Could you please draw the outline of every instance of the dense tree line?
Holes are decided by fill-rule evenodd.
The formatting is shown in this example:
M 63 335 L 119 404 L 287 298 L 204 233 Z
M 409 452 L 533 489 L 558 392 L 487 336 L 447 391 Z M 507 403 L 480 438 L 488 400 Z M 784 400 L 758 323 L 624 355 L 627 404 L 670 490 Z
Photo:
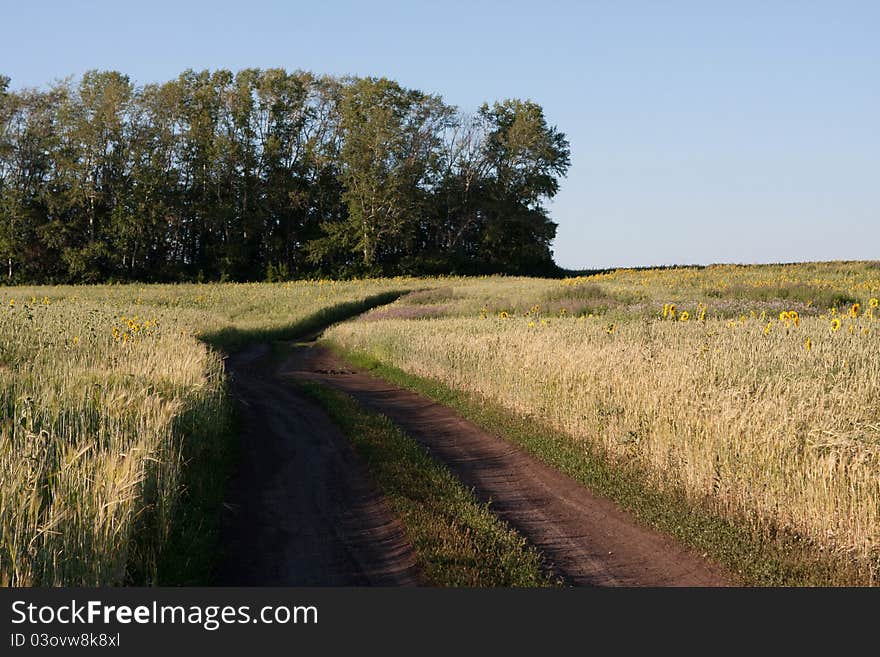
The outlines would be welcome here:
M 76 83 L 65 81 L 44 89 L 12 90 L 9 79 L 0 75 L 0 256 L 6 282 L 92 282 L 110 280 L 253 280 L 324 275 L 455 273 L 546 273 L 554 268 L 550 247 L 556 228 L 542 205 L 555 195 L 569 165 L 569 146 L 564 134 L 547 124 L 541 106 L 529 101 L 511 100 L 483 105 L 474 116 L 465 116 L 438 96 L 403 87 L 390 79 L 320 77 L 303 71 L 249 70 L 187 71 L 169 82 L 138 87 L 120 72 L 88 72 Z

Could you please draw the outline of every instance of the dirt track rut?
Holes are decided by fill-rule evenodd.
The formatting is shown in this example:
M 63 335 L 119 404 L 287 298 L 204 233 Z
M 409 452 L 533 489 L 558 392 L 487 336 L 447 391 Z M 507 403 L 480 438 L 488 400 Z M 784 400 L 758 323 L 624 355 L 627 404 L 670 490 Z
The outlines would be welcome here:
M 217 584 L 260 586 L 311 586 L 414 585 L 419 582 L 414 556 L 401 527 L 368 479 L 365 471 L 343 434 L 317 405 L 277 376 L 266 345 L 253 346 L 227 360 L 233 390 L 241 403 L 241 457 L 229 490 L 222 520 L 221 539 L 224 553 L 217 575 Z

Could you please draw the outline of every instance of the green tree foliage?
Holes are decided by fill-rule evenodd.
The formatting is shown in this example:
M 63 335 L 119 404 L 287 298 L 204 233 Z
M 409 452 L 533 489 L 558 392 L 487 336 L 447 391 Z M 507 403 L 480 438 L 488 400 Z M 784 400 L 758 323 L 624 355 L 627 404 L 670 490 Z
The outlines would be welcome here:
M 543 204 L 555 195 L 569 165 L 569 144 L 562 133 L 548 125 L 539 104 L 512 99 L 482 107 L 474 117 L 465 116 L 440 98 L 385 79 L 322 77 L 300 71 L 246 69 L 238 72 L 189 70 L 169 82 L 136 87 L 123 73 L 90 71 L 76 84 L 67 80 L 44 90 L 11 90 L 9 79 L 0 75 L 0 254 L 8 283 L 121 280 L 251 280 L 330 275 L 515 272 L 544 273 L 553 268 L 550 246 L 556 229 Z
M 488 163 L 485 194 L 486 223 L 482 236 L 483 249 L 488 256 L 490 268 L 504 268 L 520 273 L 538 270 L 549 271 L 552 267 L 550 244 L 556 233 L 556 224 L 549 219 L 541 201 L 555 197 L 559 187 L 559 177 L 565 174 L 570 164 L 569 146 L 564 134 L 547 125 L 541 106 L 529 101 L 509 100 L 491 106 L 483 105 L 479 116 L 487 128 L 485 153 Z

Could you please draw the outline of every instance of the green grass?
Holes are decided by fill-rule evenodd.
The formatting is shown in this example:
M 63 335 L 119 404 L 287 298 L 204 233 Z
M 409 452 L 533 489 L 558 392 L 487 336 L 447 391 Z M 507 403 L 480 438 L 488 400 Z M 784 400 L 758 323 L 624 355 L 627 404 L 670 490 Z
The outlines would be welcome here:
M 645 475 L 635 467 L 612 464 L 587 443 L 548 427 L 538 418 L 520 416 L 495 403 L 472 394 L 452 389 L 440 382 L 415 376 L 363 354 L 350 351 L 328 340 L 323 343 L 356 367 L 368 370 L 392 383 L 424 395 L 436 402 L 446 405 L 485 430 L 505 438 L 599 494 L 612 500 L 638 520 L 667 534 L 725 567 L 733 575 L 734 583 L 759 586 L 804 586 L 859 585 L 867 583 L 857 569 L 844 559 L 823 553 L 795 537 L 780 531 L 757 534 L 740 524 L 720 518 L 688 500 L 680 492 L 660 492 L 647 486 Z
M 427 584 L 434 586 L 499 587 L 528 587 L 551 586 L 556 582 L 547 572 L 541 555 L 528 545 L 523 537 L 494 515 L 488 505 L 479 502 L 472 491 L 467 490 L 447 468 L 430 456 L 426 449 L 382 415 L 366 410 L 348 395 L 314 383 L 302 383 L 301 388 L 322 405 L 336 424 L 341 428 L 365 463 L 372 479 L 389 502 L 394 513 L 399 519 L 414 549 L 422 575 Z

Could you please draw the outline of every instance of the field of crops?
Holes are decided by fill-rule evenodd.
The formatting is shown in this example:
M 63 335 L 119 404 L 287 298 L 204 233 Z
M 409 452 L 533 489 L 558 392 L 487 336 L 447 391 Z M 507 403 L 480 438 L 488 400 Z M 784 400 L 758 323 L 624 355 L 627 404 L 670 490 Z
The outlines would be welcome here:
M 188 477 L 186 463 L 208 470 L 216 465 L 230 427 L 231 403 L 225 392 L 221 354 L 209 345 L 230 348 L 253 336 L 280 336 L 310 328 L 309 318 L 331 319 L 339 304 L 356 304 L 372 296 L 424 285 L 416 280 L 291 283 L 243 285 L 119 286 L 4 288 L 0 312 L 0 568 L 0 585 L 82 585 L 156 582 L 162 579 L 162 564 L 171 560 L 177 570 L 186 570 L 191 545 L 168 543 L 181 523 L 188 523 L 187 532 L 198 541 L 214 529 L 197 525 L 204 519 L 189 512 L 198 501 L 197 477 Z
M 225 387 L 221 354 L 250 340 L 292 337 L 402 291 L 409 295 L 328 331 L 330 340 L 405 371 L 487 399 L 523 416 L 533 417 L 600 450 L 612 463 L 636 464 L 656 489 L 681 491 L 693 502 L 766 535 L 782 530 L 817 548 L 855 563 L 867 582 L 877 578 L 880 547 L 880 267 L 877 263 L 829 263 L 785 266 L 623 271 L 559 280 L 496 277 L 298 283 L 4 288 L 0 319 L 0 585 L 82 585 L 188 581 L 197 565 L 180 561 L 203 559 L 196 544 L 216 531 L 209 516 L 192 510 L 210 497 L 210 475 L 222 480 L 222 454 L 232 426 L 232 404 Z
M 783 531 L 855 564 L 868 582 L 877 578 L 880 543 L 880 268 L 876 263 L 828 263 L 765 267 L 726 266 L 618 272 L 567 280 L 485 279 L 418 293 L 328 332 L 332 341 L 418 376 L 436 379 L 453 388 L 472 392 L 523 415 L 534 417 L 598 448 L 614 462 L 637 464 L 658 488 L 684 492 L 691 500 L 765 535 Z

